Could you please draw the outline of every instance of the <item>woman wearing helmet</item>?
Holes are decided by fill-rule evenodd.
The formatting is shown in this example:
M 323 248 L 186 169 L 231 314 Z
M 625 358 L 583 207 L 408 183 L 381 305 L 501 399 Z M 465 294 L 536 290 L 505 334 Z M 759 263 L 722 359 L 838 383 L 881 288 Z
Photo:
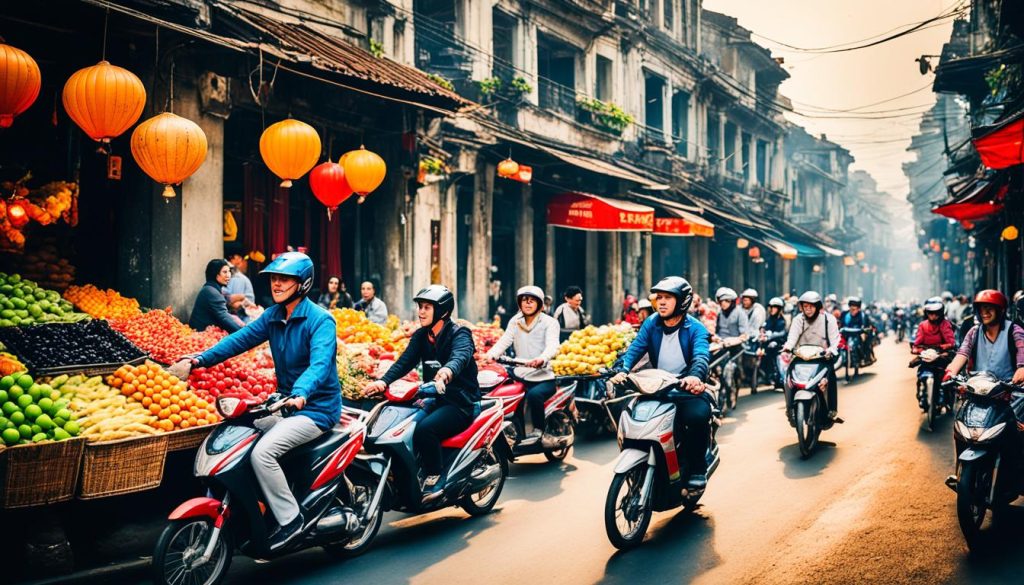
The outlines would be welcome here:
M 980 320 L 980 325 L 976 325 L 968 331 L 954 358 L 946 370 L 944 381 L 956 375 L 968 363 L 970 371 L 986 371 L 1003 381 L 1008 381 L 1014 384 L 1024 384 L 1024 328 L 1007 320 L 1008 300 L 1004 294 L 996 290 L 987 289 L 978 293 L 974 300 L 974 311 Z
M 341 413 L 341 390 L 336 368 L 337 338 L 335 320 L 329 313 L 307 298 L 313 284 L 314 266 L 309 257 L 299 252 L 289 252 L 277 256 L 260 274 L 269 274 L 271 293 L 275 304 L 247 326 L 232 334 L 197 356 L 183 358 L 171 368 L 171 373 L 186 380 L 192 367 L 210 367 L 268 341 L 274 361 L 279 393 L 290 396 L 286 404 L 297 411 L 294 416 L 261 418 L 255 424 L 265 431 L 254 447 L 251 458 L 253 469 L 268 504 L 280 527 L 270 540 L 271 551 L 280 548 L 299 533 L 304 520 L 278 461 L 287 452 L 318 437 L 339 422 Z
M 511 347 L 514 349 L 516 357 L 526 361 L 525 366 L 542 370 L 536 376 L 542 380 L 534 381 L 524 380 L 527 390 L 526 398 L 533 429 L 526 437 L 540 437 L 545 429 L 545 414 L 544 403 L 554 394 L 556 387 L 553 374 L 548 363 L 559 352 L 559 336 L 560 328 L 558 320 L 542 312 L 544 293 L 538 286 L 522 286 L 517 292 L 517 302 L 519 311 L 509 322 L 504 334 L 485 355 L 485 360 L 490 361 L 503 354 Z
M 798 304 L 801 311 L 792 321 L 787 339 L 781 351 L 790 352 L 798 345 L 812 345 L 824 348 L 829 371 L 827 378 L 827 397 L 830 409 L 829 416 L 836 423 L 844 422 L 838 417 L 837 388 L 837 381 L 832 360 L 838 353 L 839 339 L 840 335 L 836 319 L 829 313 L 825 311 L 821 295 L 814 291 L 808 291 L 799 297 Z M 788 390 L 785 394 L 788 413 L 792 413 L 791 403 L 793 399 Z M 795 425 L 795 421 L 791 420 L 791 425 Z
M 941 298 L 933 297 L 926 301 L 923 307 L 926 318 L 918 327 L 917 334 L 912 346 L 912 353 L 918 354 L 923 350 L 929 348 L 945 351 L 953 348 L 955 344 L 953 324 L 945 316 L 945 308 Z
M 755 289 L 749 288 L 743 291 L 740 296 L 741 302 L 741 307 L 746 316 L 748 325 L 745 331 L 748 337 L 754 337 L 758 335 L 764 325 L 766 318 L 766 312 L 765 307 L 758 302 L 759 295 Z
M 671 276 L 663 279 L 649 290 L 656 295 L 655 303 L 657 314 L 643 322 L 634 340 L 613 368 L 618 372 L 610 381 L 614 384 L 621 383 L 629 371 L 646 355 L 652 367 L 677 375 L 680 379 L 680 387 L 690 392 L 691 396 L 676 400 L 675 436 L 685 439 L 684 443 L 690 476 L 687 484 L 694 489 L 703 489 L 707 483 L 707 468 L 706 455 L 710 439 L 709 427 L 714 399 L 704 390 L 710 358 L 707 329 L 694 317 L 687 314 L 693 298 L 692 287 L 683 277 Z
M 747 316 L 745 310 L 737 310 L 736 302 L 738 296 L 734 289 L 722 287 L 716 291 L 715 296 L 721 310 L 717 317 L 715 332 L 715 340 L 720 340 L 739 337 L 747 334 L 748 326 Z
M 655 312 L 651 301 L 645 297 L 640 300 L 637 304 L 637 311 L 639 318 L 639 322 L 641 324 L 649 318 Z M 636 327 L 639 328 L 639 323 Z
M 382 392 L 393 382 L 400 379 L 421 363 L 436 361 L 443 364 L 432 380 L 440 385 L 440 394 L 430 413 L 417 424 L 413 439 L 415 448 L 420 457 L 425 476 L 422 487 L 424 503 L 443 494 L 443 462 L 442 441 L 467 429 L 479 412 L 480 393 L 474 356 L 475 346 L 470 330 L 451 321 L 456 300 L 450 290 L 442 285 L 431 285 L 419 291 L 414 297 L 420 328 L 413 333 L 404 352 L 379 380 L 368 385 L 364 391 L 368 396 Z

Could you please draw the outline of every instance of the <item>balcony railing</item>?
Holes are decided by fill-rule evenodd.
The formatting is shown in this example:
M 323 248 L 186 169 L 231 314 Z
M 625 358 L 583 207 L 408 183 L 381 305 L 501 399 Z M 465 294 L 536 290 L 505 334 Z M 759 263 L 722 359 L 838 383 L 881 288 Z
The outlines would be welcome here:
M 560 113 L 575 117 L 577 107 L 576 104 L 576 91 L 572 88 L 557 83 L 543 77 L 539 79 L 538 88 L 538 92 L 539 104 L 541 108 L 549 109 Z

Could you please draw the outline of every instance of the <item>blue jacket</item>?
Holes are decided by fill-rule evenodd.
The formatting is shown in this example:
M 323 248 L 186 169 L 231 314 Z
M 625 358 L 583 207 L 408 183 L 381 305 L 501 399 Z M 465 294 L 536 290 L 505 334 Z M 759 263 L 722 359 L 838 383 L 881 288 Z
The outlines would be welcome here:
M 238 331 L 243 326 L 233 318 L 227 309 L 226 300 L 218 283 L 207 281 L 200 290 L 195 301 L 189 320 L 189 326 L 198 331 L 202 331 L 211 325 L 215 325 L 230 333 Z
M 700 321 L 688 314 L 681 325 L 678 337 L 683 354 L 688 364 L 687 370 L 682 376 L 695 376 L 704 382 L 707 378 L 710 358 L 709 341 L 709 333 Z M 624 354 L 615 365 L 616 369 L 627 372 L 631 370 L 646 352 L 652 366 L 656 368 L 662 340 L 662 324 L 660 316 L 656 314 L 647 318 L 642 324 L 636 337 Z
M 336 363 L 338 344 L 335 319 L 329 313 L 305 297 L 296 307 L 290 319 L 284 320 L 284 306 L 274 305 L 253 322 L 222 340 L 197 358 L 199 366 L 209 367 L 248 350 L 268 340 L 274 361 L 279 393 L 305 398 L 307 405 L 296 414 L 309 417 L 321 429 L 327 431 L 339 422 L 341 414 L 341 392 Z

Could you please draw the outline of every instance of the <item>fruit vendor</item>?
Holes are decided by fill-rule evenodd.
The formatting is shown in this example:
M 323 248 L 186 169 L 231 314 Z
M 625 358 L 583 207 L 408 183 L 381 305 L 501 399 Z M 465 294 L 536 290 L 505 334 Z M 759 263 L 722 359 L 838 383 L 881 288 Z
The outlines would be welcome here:
M 381 325 L 387 324 L 388 312 L 386 305 L 380 298 L 376 297 L 376 293 L 374 285 L 371 282 L 367 281 L 361 284 L 361 300 L 355 303 L 354 309 L 365 313 L 368 319 L 372 322 Z
M 505 353 L 510 346 L 514 349 L 516 357 L 526 361 L 525 366 L 539 370 L 523 378 L 527 389 L 526 399 L 530 412 L 533 429 L 526 437 L 540 437 L 545 427 L 545 402 L 554 395 L 556 388 L 554 376 L 549 363 L 559 352 L 559 322 L 552 317 L 542 312 L 544 294 L 542 288 L 535 286 L 524 286 L 518 290 L 516 296 L 519 312 L 511 318 L 503 335 L 485 355 L 485 361 L 491 361 Z M 530 381 L 535 375 L 538 381 Z
M 268 341 L 273 357 L 279 392 L 289 396 L 286 404 L 297 411 L 291 417 L 269 416 L 254 422 L 264 433 L 254 447 L 251 459 L 254 471 L 272 512 L 280 527 L 271 537 L 270 550 L 281 548 L 301 530 L 303 518 L 278 461 L 287 452 L 318 437 L 339 422 L 341 414 L 341 391 L 335 363 L 337 351 L 336 325 L 333 316 L 307 298 L 313 284 L 314 268 L 311 258 L 300 252 L 289 252 L 277 256 L 260 274 L 269 274 L 271 293 L 275 304 L 249 325 L 224 339 L 198 356 L 187 356 L 171 367 L 171 372 L 186 380 L 192 367 L 210 367 Z
M 206 281 L 197 295 L 189 320 L 189 327 L 201 332 L 211 325 L 215 325 L 230 333 L 237 331 L 244 326 L 240 319 L 229 312 L 223 289 L 229 282 L 231 278 L 231 266 L 227 260 L 218 258 L 208 262 L 205 273 Z

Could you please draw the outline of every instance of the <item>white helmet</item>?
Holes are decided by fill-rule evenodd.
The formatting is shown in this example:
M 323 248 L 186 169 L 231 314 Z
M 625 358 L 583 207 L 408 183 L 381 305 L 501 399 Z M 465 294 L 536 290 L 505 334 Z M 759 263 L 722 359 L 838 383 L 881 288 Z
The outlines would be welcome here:
M 646 309 L 653 311 L 653 306 L 649 299 L 643 298 L 638 301 L 637 306 L 637 310 L 641 310 Z
M 822 300 L 821 296 L 818 292 L 814 291 L 807 291 L 799 297 L 798 303 L 806 303 L 816 305 L 820 308 L 822 305 Z
M 944 305 L 940 297 L 932 297 L 925 301 L 922 309 L 926 312 L 937 312 L 944 313 L 945 309 Z
M 516 295 L 517 304 L 525 296 L 534 297 L 537 301 L 539 303 L 543 305 L 544 301 L 544 292 L 540 287 L 532 285 L 522 286 L 517 292 Z
M 727 287 L 720 287 L 716 292 L 715 297 L 718 302 L 725 300 L 730 301 L 735 301 L 738 295 L 735 290 Z
M 748 288 L 743 291 L 740 295 L 742 297 L 750 298 L 756 300 L 759 296 L 757 291 L 752 288 Z

